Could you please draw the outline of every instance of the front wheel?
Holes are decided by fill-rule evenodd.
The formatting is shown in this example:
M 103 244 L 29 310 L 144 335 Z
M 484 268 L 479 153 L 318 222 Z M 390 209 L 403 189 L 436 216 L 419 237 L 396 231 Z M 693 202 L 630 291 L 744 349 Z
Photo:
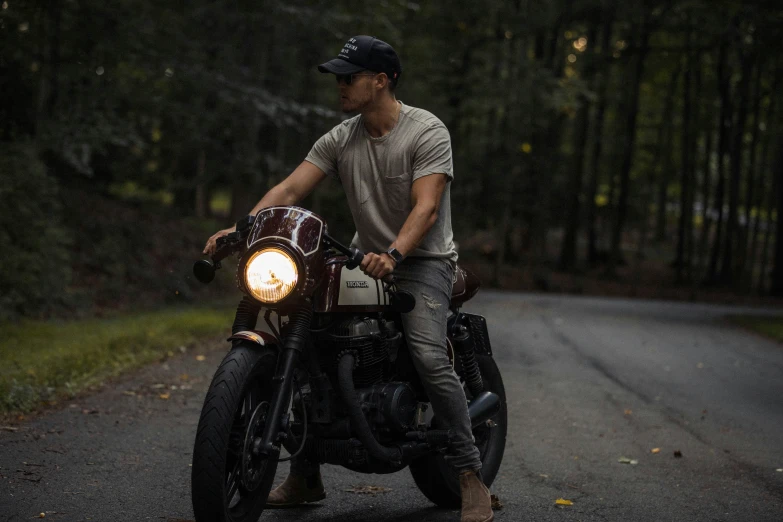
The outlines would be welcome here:
M 481 374 L 485 390 L 497 394 L 500 399 L 500 409 L 488 422 L 473 429 L 476 445 L 479 450 L 482 464 L 481 476 L 486 486 L 490 486 L 498 473 L 504 452 L 507 430 L 507 406 L 504 386 L 499 369 L 491 356 L 477 354 L 476 358 Z M 410 471 L 418 488 L 428 499 L 440 507 L 458 510 L 461 504 L 461 495 L 458 475 L 450 467 L 441 455 L 429 455 L 414 460 L 410 465 Z M 470 392 L 466 389 L 466 398 L 471 399 Z
M 192 466 L 192 500 L 196 522 L 256 522 L 263 511 L 277 468 L 277 453 L 268 458 L 253 453 L 253 440 L 262 434 L 272 392 L 271 384 L 278 352 L 255 345 L 238 345 L 226 355 L 212 380 L 202 410 L 194 447 Z

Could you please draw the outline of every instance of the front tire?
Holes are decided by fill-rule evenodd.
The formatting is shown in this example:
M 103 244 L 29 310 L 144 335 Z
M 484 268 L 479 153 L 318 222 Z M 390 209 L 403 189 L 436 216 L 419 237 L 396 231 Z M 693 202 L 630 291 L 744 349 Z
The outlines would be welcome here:
M 199 422 L 194 448 L 192 466 L 192 501 L 196 522 L 256 522 L 263 511 L 277 468 L 277 453 L 268 459 L 251 454 L 252 438 L 260 436 L 264 424 L 266 407 L 271 399 L 272 389 L 270 385 L 276 366 L 277 352 L 254 344 L 240 344 L 228 352 L 215 374 L 206 397 Z
M 494 359 L 490 356 L 477 354 L 476 359 L 481 373 L 484 389 L 498 395 L 500 399 L 500 410 L 490 419 L 495 426 L 482 425 L 473 429 L 473 431 L 482 464 L 481 476 L 487 488 L 492 484 L 499 470 L 503 457 L 507 432 L 507 406 L 504 386 L 500 372 Z M 410 465 L 410 471 L 418 488 L 432 502 L 442 508 L 459 509 L 461 505 L 461 495 L 458 475 L 445 461 L 441 455 L 427 455 L 413 461 Z M 466 388 L 466 394 L 469 399 L 471 394 Z

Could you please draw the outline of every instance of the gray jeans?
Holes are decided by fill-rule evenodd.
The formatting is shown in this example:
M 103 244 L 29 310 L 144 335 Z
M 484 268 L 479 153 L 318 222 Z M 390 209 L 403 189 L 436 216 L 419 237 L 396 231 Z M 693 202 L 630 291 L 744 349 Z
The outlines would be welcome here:
M 431 402 L 434 413 L 441 421 L 440 425 L 454 430 L 456 436 L 448 454 L 444 456 L 447 463 L 457 472 L 481 470 L 480 454 L 475 445 L 467 409 L 466 396 L 458 378 L 449 361 L 446 342 L 447 332 L 447 318 L 452 287 L 453 267 L 449 261 L 440 259 L 408 258 L 394 270 L 397 288 L 413 293 L 417 304 L 411 312 L 401 315 L 407 343 L 413 362 Z M 291 472 L 299 475 L 310 476 L 318 472 L 318 464 L 310 462 L 303 458 L 295 458 L 291 464 Z

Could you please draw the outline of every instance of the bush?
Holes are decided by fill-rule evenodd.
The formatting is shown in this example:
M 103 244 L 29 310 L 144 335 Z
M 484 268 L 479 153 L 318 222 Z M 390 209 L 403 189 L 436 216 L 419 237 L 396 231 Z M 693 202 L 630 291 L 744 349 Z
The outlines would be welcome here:
M 8 320 L 21 315 L 34 316 L 45 315 L 53 305 L 61 302 L 70 279 L 70 234 L 61 224 L 61 208 L 56 180 L 47 174 L 46 167 L 39 159 L 33 146 L 26 143 L 0 143 L 0 226 L 0 320 Z

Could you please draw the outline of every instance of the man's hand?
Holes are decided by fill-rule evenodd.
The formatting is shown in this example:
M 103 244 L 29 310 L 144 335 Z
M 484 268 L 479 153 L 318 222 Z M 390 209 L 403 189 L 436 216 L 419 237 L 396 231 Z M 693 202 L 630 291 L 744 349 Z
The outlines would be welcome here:
M 235 226 L 219 231 L 210 237 L 206 244 L 202 254 L 212 255 L 216 251 L 216 243 L 217 239 L 235 231 Z
M 360 265 L 360 269 L 366 274 L 375 279 L 380 279 L 393 272 L 396 264 L 392 257 L 385 253 L 382 254 L 366 253 Z

